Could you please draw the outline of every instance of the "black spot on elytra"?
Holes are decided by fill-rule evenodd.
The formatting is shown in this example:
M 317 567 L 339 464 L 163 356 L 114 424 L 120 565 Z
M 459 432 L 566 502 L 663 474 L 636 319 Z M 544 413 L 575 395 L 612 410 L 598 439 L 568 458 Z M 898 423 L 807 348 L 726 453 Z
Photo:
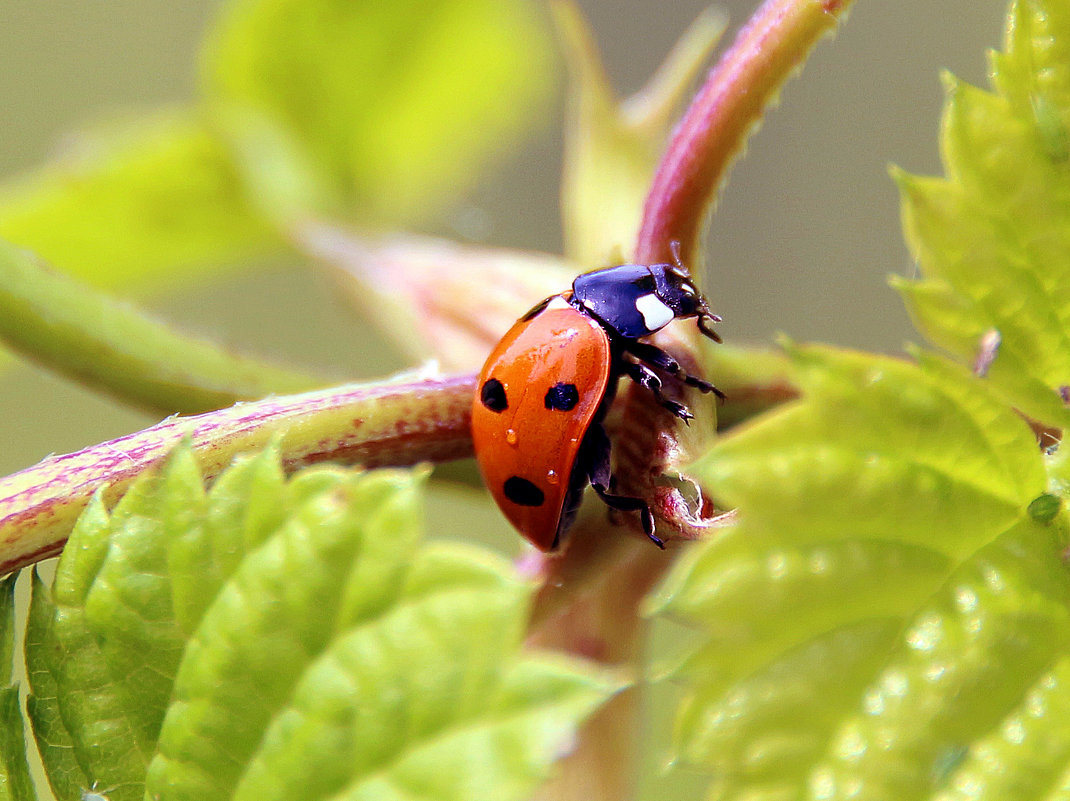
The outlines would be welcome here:
M 484 407 L 491 411 L 499 413 L 508 409 L 508 402 L 504 386 L 498 379 L 493 378 L 489 378 L 484 383 L 481 389 L 480 399 Z
M 544 492 L 529 480 L 516 476 L 512 476 L 504 482 L 503 489 L 506 498 L 518 505 L 533 507 L 541 506 L 545 500 Z
M 569 411 L 575 407 L 579 400 L 579 396 L 578 391 L 575 385 L 570 383 L 559 382 L 548 389 L 544 399 L 545 407 L 550 410 L 563 411 Z

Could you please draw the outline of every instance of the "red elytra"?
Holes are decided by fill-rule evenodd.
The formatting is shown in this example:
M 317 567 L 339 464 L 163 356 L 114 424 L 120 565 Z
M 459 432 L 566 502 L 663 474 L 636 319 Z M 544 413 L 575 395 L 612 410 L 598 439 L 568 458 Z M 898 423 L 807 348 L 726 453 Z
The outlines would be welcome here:
M 544 551 L 557 545 L 558 533 L 569 521 L 562 518 L 575 511 L 567 508 L 575 471 L 587 430 L 600 411 L 609 387 L 611 356 L 609 337 L 597 322 L 566 303 L 556 308 L 547 308 L 530 319 L 521 320 L 510 329 L 489 356 L 480 377 L 480 391 L 472 406 L 472 427 L 475 448 L 483 478 L 503 513 L 525 538 Z

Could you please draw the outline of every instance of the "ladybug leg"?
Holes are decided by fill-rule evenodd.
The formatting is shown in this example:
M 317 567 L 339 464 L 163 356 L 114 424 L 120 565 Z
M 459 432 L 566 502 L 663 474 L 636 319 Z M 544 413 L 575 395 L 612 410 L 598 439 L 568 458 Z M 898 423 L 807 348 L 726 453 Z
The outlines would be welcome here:
M 675 401 L 662 397 L 662 382 L 659 376 L 645 364 L 623 360 L 623 372 L 640 385 L 650 390 L 660 404 L 675 416 L 687 422 L 695 417 L 687 407 Z
M 611 508 L 621 511 L 640 511 L 644 533 L 653 543 L 663 550 L 665 546 L 664 541 L 655 534 L 653 515 L 645 501 L 637 498 L 609 494 L 596 485 L 592 485 L 603 502 Z
M 610 441 L 601 423 L 595 423 L 588 432 L 587 446 L 590 450 L 590 465 L 588 472 L 590 483 L 602 501 L 610 508 L 621 511 L 640 511 L 643 529 L 650 540 L 660 548 L 664 549 L 664 542 L 656 536 L 653 515 L 647 503 L 639 498 L 610 494 L 608 491 L 612 476 L 610 458 L 611 448 Z
M 641 361 L 660 369 L 682 381 L 689 386 L 694 387 L 705 393 L 711 392 L 718 396 L 721 400 L 725 400 L 725 395 L 711 383 L 686 374 L 677 360 L 664 350 L 648 343 L 634 342 L 629 342 L 626 348 L 628 352 Z

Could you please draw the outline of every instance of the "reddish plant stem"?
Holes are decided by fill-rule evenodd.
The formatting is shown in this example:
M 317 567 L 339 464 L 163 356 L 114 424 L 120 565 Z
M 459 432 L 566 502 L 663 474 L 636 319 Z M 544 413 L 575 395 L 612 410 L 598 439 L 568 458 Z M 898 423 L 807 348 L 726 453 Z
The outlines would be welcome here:
M 190 438 L 206 479 L 211 479 L 239 453 L 264 447 L 274 436 L 280 436 L 281 455 L 288 470 L 323 461 L 369 466 L 407 466 L 422 462 L 442 462 L 470 456 L 469 408 L 476 377 L 464 376 L 395 383 L 342 386 L 296 396 L 277 397 L 191 417 L 171 417 L 151 428 L 69 454 L 57 456 L 0 480 L 0 575 L 59 554 L 75 520 L 93 493 L 104 487 L 107 501 L 118 499 L 139 475 L 156 467 L 185 436 Z M 732 391 L 742 404 L 731 420 L 782 401 L 779 394 L 768 395 L 765 387 L 741 387 Z
M 671 241 L 680 241 L 683 262 L 694 265 L 698 238 L 709 206 L 733 158 L 741 151 L 746 138 L 787 78 L 800 67 L 815 43 L 833 28 L 852 0 L 766 0 L 742 29 L 701 88 L 674 133 L 649 191 L 636 244 L 636 261 L 646 263 L 672 260 Z M 619 401 L 630 453 L 618 453 L 617 479 L 622 492 L 651 500 L 655 497 L 657 479 L 669 466 L 678 445 L 679 425 L 663 410 L 652 405 L 648 394 L 631 386 L 623 392 Z M 701 527 L 694 531 L 668 506 L 656 502 L 654 509 L 684 537 L 701 536 Z M 676 342 L 673 351 L 688 371 L 698 368 L 685 343 Z
M 371 467 L 411 465 L 423 461 L 445 461 L 471 455 L 469 411 L 476 378 L 465 376 L 339 387 L 291 396 L 270 398 L 192 417 L 171 417 L 148 429 L 76 452 L 52 458 L 0 480 L 0 575 L 59 553 L 76 519 L 95 492 L 103 488 L 106 502 L 115 502 L 138 476 L 159 465 L 182 440 L 188 437 L 206 480 L 215 476 L 240 453 L 260 449 L 277 439 L 286 469 L 327 461 Z
M 528 638 L 529 646 L 574 654 L 608 665 L 632 665 L 640 659 L 646 627 L 637 605 L 658 581 L 671 556 L 658 550 L 643 536 L 628 537 L 618 531 L 606 538 L 603 527 L 585 526 L 574 534 L 567 557 L 548 564 L 535 605 Z M 634 686 L 610 700 L 579 731 L 576 750 L 558 763 L 555 777 L 539 794 L 540 801 L 582 799 L 627 799 L 633 796 L 637 771 L 636 750 L 641 740 L 638 722 L 642 709 L 640 688 Z
M 675 131 L 666 155 L 660 164 L 646 202 L 634 257 L 640 263 L 671 261 L 670 240 L 681 241 L 684 263 L 693 263 L 699 235 L 708 208 L 734 157 L 740 152 L 749 132 L 757 125 L 764 110 L 790 74 L 799 67 L 814 44 L 835 26 L 852 0 L 767 0 L 739 33 L 735 41 L 711 73 Z

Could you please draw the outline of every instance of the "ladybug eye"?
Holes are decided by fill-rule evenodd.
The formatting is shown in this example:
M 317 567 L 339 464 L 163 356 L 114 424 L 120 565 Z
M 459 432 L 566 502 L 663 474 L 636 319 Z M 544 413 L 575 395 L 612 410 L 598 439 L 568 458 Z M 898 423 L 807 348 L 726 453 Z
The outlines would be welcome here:
M 574 384 L 560 382 L 550 387 L 545 396 L 544 403 L 547 410 L 565 411 L 569 411 L 575 407 L 579 400 L 579 396 L 577 388 Z
M 493 412 L 499 413 L 508 409 L 508 402 L 504 386 L 498 379 L 490 378 L 482 385 L 480 396 L 480 400 L 484 407 Z

